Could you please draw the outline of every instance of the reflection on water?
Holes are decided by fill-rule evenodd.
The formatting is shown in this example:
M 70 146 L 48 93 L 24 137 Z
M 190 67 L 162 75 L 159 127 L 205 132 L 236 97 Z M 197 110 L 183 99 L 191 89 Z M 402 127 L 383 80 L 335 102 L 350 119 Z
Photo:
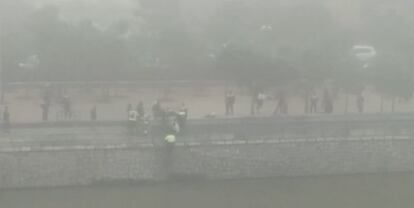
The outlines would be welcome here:
M 207 182 L 180 182 L 145 185 L 111 185 L 88 187 L 54 188 L 40 189 L 10 190 L 0 192 L 0 207 L 9 208 L 133 208 L 207 208 L 226 207 L 249 208 L 273 208 L 277 207 L 290 208 L 383 208 L 414 207 L 414 174 L 404 174 L 343 176 L 327 177 L 285 178 L 254 180 L 221 181 Z

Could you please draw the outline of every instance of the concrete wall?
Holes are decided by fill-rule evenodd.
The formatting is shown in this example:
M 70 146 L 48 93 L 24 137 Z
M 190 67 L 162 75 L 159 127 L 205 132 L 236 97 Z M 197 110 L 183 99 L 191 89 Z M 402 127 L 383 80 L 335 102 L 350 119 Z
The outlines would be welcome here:
M 171 158 L 173 165 L 169 172 L 165 169 L 166 153 L 164 148 L 158 147 L 144 147 L 86 150 L 0 152 L 0 188 L 81 185 L 88 185 L 96 182 L 133 180 L 140 181 L 164 180 L 168 172 L 175 175 L 207 178 L 212 179 L 246 178 L 257 177 L 322 175 L 401 171 L 414 171 L 414 140 L 408 139 L 389 139 L 330 139 L 308 140 L 276 140 L 272 141 L 231 144 L 224 143 L 207 145 L 182 145 L 175 147 Z

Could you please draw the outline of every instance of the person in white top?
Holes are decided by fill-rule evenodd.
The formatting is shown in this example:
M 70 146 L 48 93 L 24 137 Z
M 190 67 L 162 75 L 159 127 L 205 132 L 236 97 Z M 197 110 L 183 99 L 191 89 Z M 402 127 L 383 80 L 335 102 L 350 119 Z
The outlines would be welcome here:
M 128 120 L 131 121 L 135 122 L 137 121 L 138 113 L 137 111 L 131 110 L 130 112 L 129 110 L 128 116 Z
M 266 95 L 264 93 L 260 93 L 257 95 L 256 102 L 256 111 L 259 115 L 260 114 L 262 107 L 263 109 L 264 102 L 266 98 Z
M 131 135 L 132 134 L 136 133 L 137 129 L 138 113 L 138 112 L 134 110 L 130 110 L 128 113 L 128 131 Z

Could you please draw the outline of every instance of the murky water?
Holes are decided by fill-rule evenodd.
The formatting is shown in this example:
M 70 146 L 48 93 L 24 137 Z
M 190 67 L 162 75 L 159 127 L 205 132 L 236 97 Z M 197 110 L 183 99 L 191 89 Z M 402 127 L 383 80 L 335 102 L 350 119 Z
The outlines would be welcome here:
M 365 175 L 322 177 L 287 178 L 253 180 L 221 181 L 209 182 L 180 182 L 145 185 L 111 185 L 88 187 L 55 188 L 0 191 L 0 208 L 11 208 L 149 208 L 215 208 L 219 207 L 252 208 L 363 208 L 385 208 L 414 207 L 414 174 L 404 173 L 406 174 L 377 175 Z

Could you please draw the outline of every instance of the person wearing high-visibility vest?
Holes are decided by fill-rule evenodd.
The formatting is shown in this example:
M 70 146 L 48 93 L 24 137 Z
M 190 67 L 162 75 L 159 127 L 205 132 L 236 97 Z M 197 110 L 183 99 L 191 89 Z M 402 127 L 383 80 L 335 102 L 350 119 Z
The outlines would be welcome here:
M 168 134 L 164 139 L 166 146 L 165 145 L 166 149 L 167 158 L 170 158 L 173 152 L 174 147 L 176 142 L 176 136 L 173 134 Z
M 166 177 L 170 177 L 172 175 L 174 167 L 174 158 L 173 153 L 174 155 L 174 149 L 176 141 L 176 136 L 173 134 L 167 134 L 164 139 L 165 145 L 165 153 L 163 162 L 165 164 L 163 165 L 166 176 Z
M 165 138 L 165 142 L 168 144 L 174 144 L 176 142 L 176 138 L 175 135 L 171 134 L 167 135 Z

